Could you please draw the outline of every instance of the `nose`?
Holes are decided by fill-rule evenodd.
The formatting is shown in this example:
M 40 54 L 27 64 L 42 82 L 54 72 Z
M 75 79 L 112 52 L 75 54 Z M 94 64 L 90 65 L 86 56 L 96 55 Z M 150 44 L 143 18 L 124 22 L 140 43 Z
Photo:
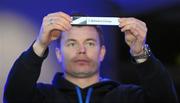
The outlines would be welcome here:
M 86 52 L 86 47 L 84 45 L 80 45 L 78 49 L 78 54 L 85 54 Z

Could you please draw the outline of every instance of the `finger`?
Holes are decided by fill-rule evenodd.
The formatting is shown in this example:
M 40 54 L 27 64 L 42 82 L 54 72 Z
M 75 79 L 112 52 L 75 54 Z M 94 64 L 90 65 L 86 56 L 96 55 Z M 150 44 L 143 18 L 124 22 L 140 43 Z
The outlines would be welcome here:
M 146 31 L 142 31 L 140 28 L 136 28 L 137 35 L 136 35 L 139 41 L 143 41 L 147 38 L 146 37 L 147 32 Z
M 65 27 L 62 25 L 57 24 L 53 23 L 55 24 L 45 24 L 45 27 L 49 29 L 50 31 L 57 30 L 63 31 L 67 31 Z
M 71 24 L 66 20 L 64 18 L 54 17 L 47 17 L 49 18 L 45 19 L 45 23 L 50 24 L 57 24 L 63 26 L 67 31 L 71 28 Z
M 142 42 L 143 41 L 145 40 L 146 34 L 145 32 L 140 30 L 140 28 L 134 28 L 128 31 L 132 32 L 131 33 L 131 35 L 134 35 L 137 39 L 137 40 Z
M 125 29 L 121 31 L 125 32 L 125 36 L 126 36 L 126 34 L 130 35 L 135 38 L 138 39 L 142 40 L 142 36 L 138 36 L 141 34 L 138 32 L 139 31 L 133 28 L 130 27 L 133 25 L 127 25 L 129 26 L 125 26 L 125 27 L 121 29 Z M 130 38 L 130 40 L 131 40 L 131 39 Z
M 130 31 L 125 31 L 124 35 L 125 33 L 125 40 L 128 44 L 132 44 L 132 42 L 137 38 L 133 35 L 132 34 Z
M 48 19 L 50 20 L 54 18 L 58 19 L 56 18 L 62 19 L 62 23 L 63 21 L 64 23 L 68 28 L 67 30 L 71 28 L 71 24 L 70 24 L 72 20 L 70 16 L 67 14 L 63 12 L 57 12 L 49 14 L 48 14 L 46 18 L 50 18 Z M 60 22 L 59 21 L 59 23 L 60 23 Z
M 140 46 L 139 45 L 145 43 L 141 41 L 139 39 L 133 35 L 132 34 L 130 31 L 126 31 L 125 34 L 125 40 L 126 42 L 129 46 L 131 48 L 136 45 L 138 46 L 135 47 L 142 47 Z
M 52 30 L 54 31 L 51 31 L 50 35 L 51 33 L 51 40 L 55 40 L 59 38 L 61 34 L 61 31 L 57 30 Z
M 62 25 L 68 30 L 70 30 L 72 26 L 70 23 L 70 21 L 69 23 L 66 19 L 62 18 L 55 18 L 54 22 L 60 25 Z
M 144 27 L 143 25 L 135 23 L 128 23 L 130 24 L 122 25 L 124 26 L 120 28 L 122 28 L 121 31 L 123 32 L 127 29 L 132 29 L 130 28 L 135 29 L 136 29 L 140 31 L 141 32 L 147 32 L 147 27 Z M 131 26 L 131 27 L 128 26 L 132 25 Z M 127 26 L 129 27 L 126 27 Z
M 138 35 L 142 35 L 142 36 L 146 35 L 147 29 L 146 28 L 142 28 L 142 27 L 136 24 L 130 24 L 125 26 L 120 30 L 123 32 L 128 31 L 128 30 L 132 32 L 133 34 L 133 35 L 137 36 Z
M 145 27 L 146 27 L 146 23 L 138 19 L 135 20 L 137 21 L 142 25 Z
M 72 21 L 72 18 L 67 14 L 63 12 L 60 12 L 59 15 L 70 22 Z
M 131 32 L 131 28 L 132 30 L 134 25 L 130 24 L 128 25 L 124 25 L 126 26 L 122 27 L 121 32 L 124 32 L 130 30 Z
M 135 18 L 120 18 L 119 20 L 120 24 L 119 27 L 122 27 L 126 25 L 133 24 L 138 24 L 139 26 L 146 27 L 146 24 L 143 22 Z
M 119 19 L 120 25 L 118 26 L 122 27 L 131 23 L 132 23 L 129 18 L 121 18 Z
M 147 32 L 147 28 L 145 23 L 137 19 L 134 21 L 134 23 L 136 26 L 135 27 L 141 31 L 143 31 Z
M 57 13 L 52 13 L 47 16 L 51 16 L 55 17 L 53 16 L 57 17 L 61 17 L 65 19 L 70 22 L 72 21 L 72 18 L 67 14 L 63 12 L 55 12 Z

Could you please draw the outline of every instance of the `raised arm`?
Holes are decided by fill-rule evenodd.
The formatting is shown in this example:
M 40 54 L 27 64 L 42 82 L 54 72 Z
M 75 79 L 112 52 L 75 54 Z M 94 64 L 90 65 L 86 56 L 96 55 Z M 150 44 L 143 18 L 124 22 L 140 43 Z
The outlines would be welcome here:
M 70 29 L 71 28 L 70 21 L 71 23 L 71 19 L 70 16 L 62 12 L 58 12 L 56 13 L 48 14 L 48 15 L 44 17 L 39 35 L 33 44 L 27 51 L 23 52 L 20 56 L 15 62 L 9 74 L 6 84 L 4 94 L 4 102 L 18 102 L 16 103 L 25 102 L 29 102 L 33 97 L 36 91 L 36 83 L 39 77 L 42 64 L 43 61 L 46 57 L 48 53 L 48 45 L 53 41 L 57 39 L 60 35 L 62 31 L 66 31 Z
M 146 42 L 147 28 L 145 23 L 135 18 L 120 18 L 119 20 L 120 24 L 119 27 L 120 27 L 122 32 L 124 32 L 125 36 L 125 41 L 130 48 L 130 53 L 135 60 L 137 68 L 137 73 L 138 73 L 141 84 L 147 96 L 146 100 L 152 102 L 162 102 L 173 103 L 177 103 L 177 97 L 173 82 L 167 71 L 166 71 L 164 67 L 159 60 L 158 60 L 148 51 L 150 50 L 145 42 Z

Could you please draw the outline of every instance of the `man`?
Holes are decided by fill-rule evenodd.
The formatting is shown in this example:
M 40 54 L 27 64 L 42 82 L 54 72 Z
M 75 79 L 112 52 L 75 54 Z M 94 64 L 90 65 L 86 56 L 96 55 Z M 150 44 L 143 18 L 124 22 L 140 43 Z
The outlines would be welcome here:
M 176 93 L 172 81 L 164 68 L 161 64 L 150 52 L 149 48 L 145 43 L 147 31 L 146 23 L 134 18 L 119 18 L 119 26 L 121 31 L 125 33 L 125 41 L 130 48 L 130 53 L 135 60 L 138 74 L 140 78 L 141 84 L 140 86 L 134 85 L 129 84 L 129 85 L 122 84 L 100 77 L 99 69 L 100 65 L 104 58 L 106 51 L 103 41 L 101 32 L 98 26 L 71 26 L 72 19 L 68 14 L 61 12 L 56 12 L 48 15 L 44 17 L 41 29 L 39 35 L 36 40 L 29 49 L 22 54 L 16 61 L 12 68 L 7 81 L 4 96 L 4 102 L 15 102 L 19 103 L 24 102 L 34 102 L 41 103 L 41 102 L 52 103 L 111 103 L 154 102 L 163 102 L 176 103 L 177 101 Z M 63 74 L 58 73 L 55 77 L 52 85 L 48 84 L 35 84 L 40 74 L 41 66 L 43 61 L 46 57 L 48 53 L 48 46 L 53 40 L 57 40 L 57 44 L 56 53 L 58 60 L 62 65 Z

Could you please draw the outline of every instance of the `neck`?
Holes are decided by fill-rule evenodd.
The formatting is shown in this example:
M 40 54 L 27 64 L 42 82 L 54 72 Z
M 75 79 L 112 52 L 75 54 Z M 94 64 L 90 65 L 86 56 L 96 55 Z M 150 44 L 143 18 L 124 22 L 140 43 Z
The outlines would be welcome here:
M 101 77 L 100 78 L 99 74 L 89 77 L 83 78 L 79 78 L 75 77 L 77 78 L 67 75 L 66 73 L 65 78 L 66 79 L 74 84 L 78 85 L 80 88 L 85 88 L 98 82 L 99 82 Z

